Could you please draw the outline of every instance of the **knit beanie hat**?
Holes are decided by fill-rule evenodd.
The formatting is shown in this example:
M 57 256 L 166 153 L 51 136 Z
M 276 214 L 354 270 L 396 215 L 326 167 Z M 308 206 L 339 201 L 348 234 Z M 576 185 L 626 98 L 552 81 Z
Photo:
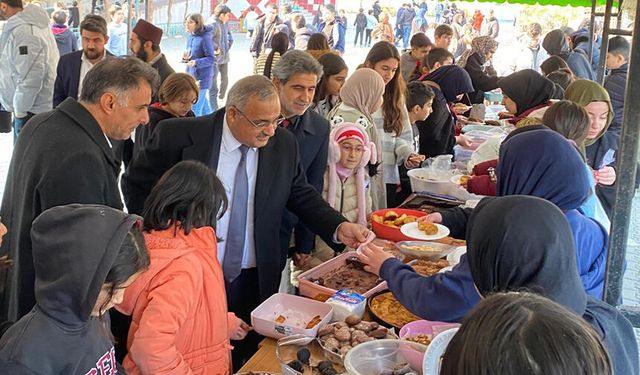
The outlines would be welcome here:
M 334 127 L 330 135 L 328 165 L 329 169 L 328 180 L 328 189 L 327 202 L 335 209 L 336 201 L 335 203 L 338 176 L 337 169 L 337 165 L 340 160 L 341 154 L 339 142 L 348 139 L 354 139 L 360 141 L 364 147 L 364 151 L 360 163 L 356 166 L 355 170 L 358 216 L 358 223 L 366 226 L 366 206 L 365 183 L 365 176 L 368 174 L 366 166 L 370 163 L 377 163 L 377 154 L 375 144 L 369 140 L 367 132 L 363 126 L 355 123 L 344 122 Z

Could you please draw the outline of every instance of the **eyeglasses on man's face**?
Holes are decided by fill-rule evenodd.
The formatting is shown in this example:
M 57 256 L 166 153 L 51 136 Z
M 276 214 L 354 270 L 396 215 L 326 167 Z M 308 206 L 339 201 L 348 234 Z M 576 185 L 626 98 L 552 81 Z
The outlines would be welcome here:
M 256 128 L 263 128 L 270 125 L 274 125 L 278 128 L 284 122 L 285 118 L 282 114 L 276 119 L 273 121 L 265 121 L 263 120 L 256 122 L 252 120 L 244 114 L 241 110 L 234 106 L 235 110 L 242 116 L 253 126 Z

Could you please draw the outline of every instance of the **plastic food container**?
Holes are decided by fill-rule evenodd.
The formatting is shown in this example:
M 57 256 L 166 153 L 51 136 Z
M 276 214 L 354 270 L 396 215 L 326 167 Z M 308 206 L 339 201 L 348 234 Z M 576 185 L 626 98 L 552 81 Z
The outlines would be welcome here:
M 488 101 L 493 103 L 496 102 L 502 102 L 503 96 L 502 92 L 497 91 L 493 91 L 485 92 L 484 95 L 484 99 Z
M 380 238 L 395 242 L 411 240 L 412 239 L 401 233 L 400 228 L 396 228 L 379 223 L 372 219 L 372 229 L 378 238 Z M 425 216 L 427 214 L 425 212 L 414 210 L 408 209 L 395 208 L 391 209 L 386 209 L 378 210 L 372 213 L 372 217 L 374 214 L 383 218 L 386 212 L 393 211 L 400 215 L 404 214 L 419 217 Z
M 333 314 L 333 309 L 330 305 L 320 302 L 301 297 L 283 293 L 276 293 L 270 297 L 255 309 L 251 312 L 251 323 L 255 331 L 261 335 L 277 339 L 294 334 L 300 334 L 309 337 L 315 337 L 319 328 L 327 324 L 331 321 Z M 305 321 L 310 321 L 314 316 L 319 315 L 321 319 L 319 323 L 309 329 L 301 328 L 287 324 L 286 320 L 283 324 L 276 323 L 275 318 L 285 311 L 294 311 L 302 316 L 305 316 Z
M 324 295 L 328 298 L 334 295 L 338 291 L 315 283 L 309 280 L 312 279 L 316 279 L 323 276 L 329 272 L 346 264 L 346 259 L 355 255 L 355 252 L 346 252 L 338 256 L 303 273 L 298 276 L 299 284 L 299 290 L 301 295 L 315 299 L 321 299 Z M 363 296 L 368 297 L 377 292 L 386 289 L 387 285 L 386 281 L 381 281 L 381 282 L 368 291 L 362 294 Z M 302 299 L 305 301 L 309 301 L 309 299 Z M 317 301 L 312 301 L 316 303 L 321 303 Z
M 438 181 L 426 179 L 427 170 L 420 168 L 409 170 L 407 174 L 409 176 L 412 189 L 413 192 L 419 192 L 446 196 L 463 201 L 470 199 L 475 196 L 457 184 L 451 182 L 450 178 L 453 174 L 448 177 L 446 181 Z M 409 240 L 411 239 L 405 238 L 404 240 Z
M 279 339 L 276 345 L 276 356 L 280 364 L 283 375 L 297 375 L 309 372 L 299 372 L 288 365 L 293 361 L 296 360 L 298 351 L 302 348 L 306 348 L 309 352 L 310 356 L 309 361 L 309 365 L 313 366 L 317 366 L 319 362 L 325 360 L 322 348 L 317 339 L 299 335 L 293 335 Z M 338 371 L 344 371 L 343 365 L 340 363 L 334 363 L 334 369 Z M 305 366 L 305 371 L 308 371 L 310 366 Z
M 421 365 L 413 369 L 404 354 L 407 350 L 413 350 L 424 353 L 427 349 L 427 346 L 417 343 L 401 340 L 385 339 L 381 340 L 372 341 L 358 345 L 348 352 L 344 361 L 346 371 L 352 375 L 378 375 L 387 374 L 404 369 L 410 368 L 414 371 L 421 373 Z
M 459 327 L 461 324 L 434 321 L 420 320 L 409 323 L 402 327 L 399 333 L 400 338 L 403 339 L 418 335 L 428 335 L 432 340 L 440 333 L 449 329 Z M 410 346 L 405 346 L 401 348 L 403 355 L 408 361 L 410 365 L 413 369 L 421 369 L 425 352 Z
M 396 244 L 402 253 L 407 256 L 412 258 L 433 260 L 437 260 L 448 255 L 457 248 L 454 246 L 433 242 L 421 241 L 403 241 Z M 411 248 L 417 246 L 425 248 L 422 250 Z
M 339 353 L 337 353 L 328 349 L 323 345 L 322 341 L 318 337 L 317 341 L 323 352 L 325 358 L 335 364 L 342 365 L 344 364 L 345 356 Z M 393 329 L 388 329 L 387 338 L 382 340 L 390 339 L 394 339 L 394 340 L 399 338 L 397 334 L 395 333 Z M 355 346 L 364 345 L 366 343 L 362 343 Z M 338 322 L 330 324 L 334 325 Z M 373 340 L 375 341 L 381 341 L 380 340 Z

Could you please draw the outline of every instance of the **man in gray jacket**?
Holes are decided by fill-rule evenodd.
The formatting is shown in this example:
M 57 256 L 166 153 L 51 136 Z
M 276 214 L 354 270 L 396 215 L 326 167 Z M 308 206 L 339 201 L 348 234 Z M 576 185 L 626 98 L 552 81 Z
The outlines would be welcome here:
M 49 16 L 41 7 L 31 4 L 23 8 L 21 0 L 0 0 L 0 17 L 7 20 L 0 38 L 0 91 L 0 104 L 5 111 L 13 112 L 14 143 L 27 120 L 36 114 L 51 110 L 54 85 L 59 54 L 54 37 L 49 27 Z
M 231 32 L 229 31 L 227 23 L 231 15 L 231 10 L 227 5 L 221 4 L 215 8 L 214 14 L 215 18 L 212 24 L 213 28 L 212 35 L 217 66 L 214 71 L 211 85 L 209 93 L 209 99 L 212 111 L 218 110 L 218 99 L 224 99 L 227 90 L 228 82 L 228 73 L 229 51 L 233 43 L 233 38 Z M 218 89 L 218 73 L 220 76 L 220 85 Z

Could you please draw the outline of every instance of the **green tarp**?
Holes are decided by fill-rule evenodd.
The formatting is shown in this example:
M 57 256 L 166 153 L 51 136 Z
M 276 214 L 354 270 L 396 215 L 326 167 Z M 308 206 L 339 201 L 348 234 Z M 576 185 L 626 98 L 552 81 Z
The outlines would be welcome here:
M 576 7 L 580 6 L 585 7 L 592 7 L 592 0 L 574 0 L 568 1 L 564 0 L 513 0 L 509 1 L 491 0 L 477 0 L 483 2 L 503 3 L 516 4 L 522 4 L 533 5 L 537 4 L 542 5 L 550 5 L 567 6 L 567 5 Z M 606 5 L 606 0 L 597 0 L 597 5 Z M 614 5 L 617 5 L 617 0 L 614 0 Z

